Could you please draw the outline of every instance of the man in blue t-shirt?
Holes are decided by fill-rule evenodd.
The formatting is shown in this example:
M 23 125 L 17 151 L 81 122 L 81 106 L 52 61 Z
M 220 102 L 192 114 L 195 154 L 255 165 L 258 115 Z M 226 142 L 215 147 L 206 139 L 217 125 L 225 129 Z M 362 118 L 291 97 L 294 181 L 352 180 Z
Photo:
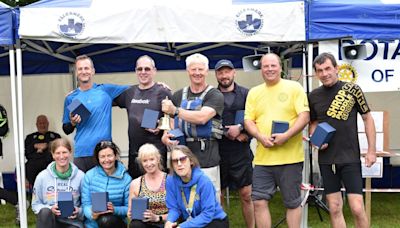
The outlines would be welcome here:
M 99 141 L 106 140 L 111 140 L 111 112 L 113 99 L 120 95 L 124 91 L 129 87 L 127 86 L 109 84 L 97 84 L 92 81 L 95 73 L 95 69 L 92 60 L 87 55 L 81 55 L 76 58 L 75 65 L 75 71 L 79 87 L 71 92 L 65 99 L 64 105 L 63 124 L 63 129 L 66 135 L 73 132 L 75 128 L 77 129 L 75 137 L 75 142 L 74 163 L 79 169 L 85 172 L 95 166 L 95 162 L 92 157 L 95 146 Z M 91 113 L 87 119 L 83 120 L 79 114 L 72 115 L 68 107 L 72 101 L 78 99 Z

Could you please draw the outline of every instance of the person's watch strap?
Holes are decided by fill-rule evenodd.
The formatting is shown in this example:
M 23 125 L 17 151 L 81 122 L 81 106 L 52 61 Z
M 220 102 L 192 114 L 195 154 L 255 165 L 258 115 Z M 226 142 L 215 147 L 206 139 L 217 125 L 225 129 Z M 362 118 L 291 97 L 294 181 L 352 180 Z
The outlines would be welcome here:
M 177 106 L 174 113 L 174 117 L 178 116 L 179 114 L 180 108 L 178 107 Z

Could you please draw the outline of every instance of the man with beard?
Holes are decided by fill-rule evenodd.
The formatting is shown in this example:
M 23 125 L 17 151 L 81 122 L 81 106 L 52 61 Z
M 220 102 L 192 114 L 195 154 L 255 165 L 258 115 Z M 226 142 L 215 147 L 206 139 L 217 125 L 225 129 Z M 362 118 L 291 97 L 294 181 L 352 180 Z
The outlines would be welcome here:
M 75 66 L 75 72 L 79 87 L 68 94 L 64 102 L 63 126 L 63 130 L 67 135 L 73 132 L 76 127 L 77 131 L 74 139 L 75 141 L 74 163 L 83 173 L 94 167 L 97 164 L 93 158 L 94 149 L 97 143 L 103 140 L 111 140 L 112 103 L 114 98 L 115 98 L 128 88 L 128 86 L 109 84 L 98 84 L 94 83 L 95 70 L 92 59 L 84 54 L 80 56 L 76 57 Z M 67 107 L 76 99 L 79 100 L 91 113 L 86 121 L 82 121 L 81 116 L 77 114 L 73 115 Z
M 221 187 L 222 191 L 221 200 L 221 204 L 223 201 L 224 189 L 229 186 L 233 185 L 239 189 L 239 195 L 242 206 L 242 214 L 248 228 L 254 227 L 254 207 L 251 199 L 252 167 L 253 154 L 250 148 L 250 139 L 248 135 L 243 129 L 243 120 L 239 123 L 235 123 L 236 115 L 240 115 L 239 113 L 245 109 L 245 105 L 248 92 L 248 89 L 241 86 L 234 82 L 236 72 L 231 61 L 222 58 L 215 66 L 215 73 L 218 84 L 218 88 L 224 96 L 224 110 L 222 116 L 222 122 L 224 129 L 224 134 L 219 142 L 220 163 L 221 175 Z
M 132 178 L 134 179 L 144 174 L 137 161 L 138 151 L 141 146 L 146 143 L 151 143 L 157 147 L 162 157 L 163 167 L 166 167 L 166 147 L 161 141 L 162 132 L 160 133 L 158 128 L 152 129 L 145 129 L 140 126 L 143 118 L 144 110 L 149 109 L 160 112 L 158 118 L 162 117 L 161 106 L 161 101 L 167 97 L 171 98 L 171 92 L 164 85 L 156 83 L 154 79 L 157 71 L 154 60 L 149 55 L 145 55 L 137 58 L 135 70 L 139 84 L 132 86 L 115 99 L 114 101 L 119 107 L 128 109 L 127 110 L 129 125 L 128 129 L 129 141 L 129 152 L 128 171 Z

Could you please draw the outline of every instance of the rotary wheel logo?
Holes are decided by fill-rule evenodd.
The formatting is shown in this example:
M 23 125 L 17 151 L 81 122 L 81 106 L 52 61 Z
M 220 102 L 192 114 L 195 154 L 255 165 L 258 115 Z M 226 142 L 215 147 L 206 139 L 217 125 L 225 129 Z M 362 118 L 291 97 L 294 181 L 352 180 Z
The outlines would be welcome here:
M 284 92 L 283 92 L 278 95 L 278 99 L 280 102 L 284 102 L 288 100 L 288 94 Z
M 61 34 L 67 37 L 71 38 L 75 38 L 83 32 L 85 27 L 85 19 L 79 13 L 73 12 L 67 12 L 60 16 L 58 20 L 58 28 Z
M 251 8 L 246 8 L 248 9 L 243 9 L 239 11 L 236 15 L 236 26 L 239 31 L 243 34 L 247 36 L 255 35 L 257 33 L 262 29 L 263 25 L 263 16 L 260 10 L 255 9 Z
M 358 76 L 358 74 L 355 68 L 349 64 L 341 64 L 338 69 L 338 74 L 339 80 L 346 82 L 349 82 L 356 83 Z

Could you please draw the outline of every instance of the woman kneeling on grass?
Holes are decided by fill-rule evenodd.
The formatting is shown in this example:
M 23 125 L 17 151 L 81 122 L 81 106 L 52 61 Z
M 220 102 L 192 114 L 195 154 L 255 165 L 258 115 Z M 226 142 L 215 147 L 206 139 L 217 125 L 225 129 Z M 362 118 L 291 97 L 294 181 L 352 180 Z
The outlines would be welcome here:
M 143 198 L 145 197 L 149 198 L 149 209 L 143 213 L 144 220 L 132 220 L 129 226 L 131 228 L 155 228 L 164 227 L 164 222 L 166 219 L 168 210 L 165 203 L 166 197 L 166 188 L 165 186 L 167 174 L 163 170 L 161 156 L 158 149 L 153 144 L 144 144 L 139 148 L 138 155 L 138 162 L 144 170 L 145 174 L 137 178 L 131 182 L 130 191 L 130 196 L 128 214 L 128 218 L 131 218 L 131 210 L 132 206 L 131 199 L 135 197 L 139 197 Z
M 70 228 L 75 227 L 83 228 L 83 214 L 80 206 L 81 184 L 85 174 L 77 168 L 70 160 L 72 156 L 72 150 L 71 145 L 68 140 L 64 138 L 60 138 L 53 141 L 50 146 L 52 156 L 54 161 L 49 164 L 46 169 L 40 172 L 35 181 L 33 189 L 32 200 L 32 210 L 37 216 L 37 222 L 36 227 L 41 228 L 62 228 L 66 227 Z M 60 191 L 65 192 L 72 192 L 74 208 L 72 215 L 66 218 L 61 217 L 61 212 L 58 207 L 57 200 L 57 196 Z
M 82 201 L 85 218 L 85 228 L 119 228 L 123 227 L 126 228 L 126 216 L 128 208 L 129 186 L 131 179 L 124 166 L 123 163 L 118 160 L 120 152 L 118 147 L 112 141 L 101 141 L 96 146 L 93 155 L 97 163 L 97 165 L 86 173 L 83 184 L 82 191 Z M 103 212 L 94 212 L 92 209 L 92 200 L 91 193 L 95 192 L 108 192 L 109 201 L 107 204 L 107 210 Z
M 193 227 L 222 228 L 229 227 L 229 223 L 227 215 L 223 210 L 221 206 L 216 199 L 215 189 L 211 181 L 203 172 L 200 168 L 199 161 L 187 146 L 175 146 L 171 153 L 171 166 L 173 169 L 173 175 L 168 176 L 166 185 L 167 191 L 166 203 L 169 211 L 165 228 L 182 227 Z M 179 218 L 184 219 L 182 223 L 178 224 L 177 221 Z

